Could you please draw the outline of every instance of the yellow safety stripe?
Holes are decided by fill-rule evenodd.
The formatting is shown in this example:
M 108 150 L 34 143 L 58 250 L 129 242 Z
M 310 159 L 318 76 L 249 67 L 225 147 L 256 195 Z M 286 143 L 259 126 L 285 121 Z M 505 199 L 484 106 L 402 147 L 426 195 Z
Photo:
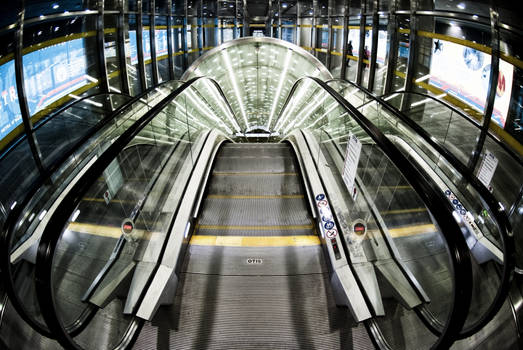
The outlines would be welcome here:
M 297 176 L 297 173 L 293 172 L 274 173 L 270 172 L 213 172 L 213 175 L 218 176 L 254 176 L 259 175 L 278 176 Z
M 213 246 L 247 247 L 274 247 L 297 246 L 313 246 L 322 244 L 318 236 L 312 235 L 282 236 L 263 236 L 259 237 L 255 236 L 217 236 L 193 235 L 190 241 L 190 245 Z
M 331 51 L 330 54 L 333 55 L 338 56 L 342 56 L 342 53 L 334 51 Z
M 411 213 L 424 212 L 428 210 L 425 208 L 413 208 L 411 209 L 403 209 L 384 211 L 380 213 L 383 215 L 389 215 L 400 214 Z
M 264 225 L 258 226 L 240 225 L 236 226 L 230 225 L 205 225 L 197 224 L 196 227 L 197 229 L 218 230 L 236 230 L 249 231 L 272 230 L 277 230 L 281 231 L 290 230 L 296 230 L 313 229 L 313 224 L 305 225 Z
M 434 232 L 439 232 L 433 224 L 425 224 L 423 225 L 418 225 L 408 226 L 397 228 L 389 229 L 390 236 L 394 238 L 401 237 L 410 236 L 427 233 Z
M 304 196 L 302 195 L 208 195 L 207 198 L 214 199 L 293 199 L 304 198 Z

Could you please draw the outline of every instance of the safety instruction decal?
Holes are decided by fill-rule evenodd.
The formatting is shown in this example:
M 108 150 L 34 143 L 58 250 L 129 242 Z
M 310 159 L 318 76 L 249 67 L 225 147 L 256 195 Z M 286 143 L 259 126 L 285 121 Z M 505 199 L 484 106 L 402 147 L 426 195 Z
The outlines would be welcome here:
M 316 203 L 321 220 L 320 225 L 321 236 L 331 243 L 336 260 L 341 259 L 341 255 L 338 244 L 337 239 L 338 231 L 335 224 L 332 212 L 329 205 L 327 200 L 325 194 L 319 194 L 315 197 Z
M 350 133 L 348 138 L 343 174 L 343 180 L 352 196 L 354 200 L 356 196 L 355 180 L 357 168 L 360 157 L 362 145 L 356 136 Z

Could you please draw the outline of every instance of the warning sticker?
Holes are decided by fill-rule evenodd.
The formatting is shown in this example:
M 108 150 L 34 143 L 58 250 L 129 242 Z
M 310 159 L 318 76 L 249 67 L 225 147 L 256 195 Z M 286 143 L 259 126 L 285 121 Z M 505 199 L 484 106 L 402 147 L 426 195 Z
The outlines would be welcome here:
M 325 233 L 327 238 L 331 239 L 336 237 L 337 235 L 338 234 L 336 229 L 333 229 L 326 231 L 326 233 Z
M 328 203 L 326 200 L 319 200 L 318 202 L 317 200 L 317 205 L 319 208 L 326 207 Z

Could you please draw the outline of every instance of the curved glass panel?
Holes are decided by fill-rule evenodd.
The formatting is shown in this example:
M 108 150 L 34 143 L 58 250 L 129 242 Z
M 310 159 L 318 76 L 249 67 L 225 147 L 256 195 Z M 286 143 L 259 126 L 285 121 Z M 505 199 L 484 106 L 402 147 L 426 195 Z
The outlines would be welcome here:
M 436 221 L 433 211 L 412 184 L 412 178 L 407 180 L 405 167 L 400 169 L 375 140 L 373 136 L 361 126 L 348 110 L 322 87 L 310 79 L 305 79 L 298 82 L 292 97 L 278 120 L 276 130 L 286 134 L 299 128 L 306 135 L 312 154 L 317 154 L 317 167 L 322 167 L 331 173 L 336 182 L 336 190 L 344 201 L 336 206 L 348 252 L 357 275 L 361 282 L 376 315 L 374 321 L 385 340 L 392 348 L 429 348 L 439 341 L 437 336 L 426 326 L 427 318 L 417 310 L 422 308 L 430 310 L 430 314 L 444 328 L 451 317 L 456 317 L 455 290 L 457 286 L 455 266 L 452 262 L 452 252 L 447 245 L 448 233 L 441 228 L 442 222 Z M 453 211 L 450 203 L 445 203 L 448 217 L 452 220 Z M 376 286 L 368 282 L 373 273 L 376 279 Z M 357 228 L 362 225 L 366 228 L 363 232 Z M 362 265 L 367 267 L 366 272 L 361 271 Z
M 284 41 L 270 38 L 247 38 L 224 44 L 219 47 L 210 51 L 193 64 L 183 76 L 181 80 L 186 80 L 196 76 L 205 76 L 215 79 L 223 88 L 225 95 L 238 119 L 241 130 L 246 131 L 257 129 L 272 130 L 275 121 L 292 86 L 297 79 L 303 76 L 314 76 L 325 80 L 333 77 L 320 62 L 301 48 Z
M 52 265 L 49 285 L 55 314 L 46 317 L 58 322 L 64 334 L 58 338 L 62 342 L 72 342 L 84 349 L 114 348 L 133 335 L 136 330 L 136 313 L 143 301 L 142 291 L 150 286 L 152 273 L 158 268 L 170 234 L 171 226 L 181 202 L 177 204 L 195 165 L 210 129 L 217 128 L 228 134 L 232 132 L 234 117 L 220 90 L 209 79 L 200 79 L 183 88 L 174 98 L 164 91 L 160 94 L 171 100 L 159 111 L 152 111 L 154 116 L 136 135 L 120 144 L 123 131 L 130 127 L 121 128 L 122 134 L 105 136 L 99 143 L 97 158 L 93 158 L 92 168 L 82 175 L 72 189 L 72 193 L 85 186 L 75 207 L 67 208 L 62 202 L 55 215 L 65 210 L 71 213 L 53 251 L 55 253 L 46 260 Z M 112 146 L 116 141 L 119 148 L 116 155 L 104 169 L 97 165 L 106 157 L 105 152 L 114 152 Z M 44 237 L 54 232 L 49 227 L 55 218 L 51 218 L 50 223 L 43 233 Z M 105 336 L 92 338 L 102 330 Z M 98 176 L 93 178 L 90 171 L 95 171 Z M 82 327 L 71 327 L 77 323 L 81 323 Z
M 511 231 L 506 213 L 498 207 L 500 198 L 485 191 L 484 184 L 474 179 L 476 184 L 471 183 L 469 177 L 476 178 L 466 166 L 469 161 L 468 157 L 464 159 L 463 155 L 473 153 L 464 151 L 463 142 L 471 138 L 470 133 L 474 135 L 474 143 L 479 133 L 479 127 L 460 114 L 436 100 L 419 94 L 395 93 L 384 99 L 398 109 L 402 109 L 405 120 L 401 120 L 399 112 L 389 108 L 363 90 L 357 91 L 356 87 L 346 82 L 331 81 L 332 86 L 348 95 L 363 97 L 364 104 L 359 107 L 359 111 L 375 124 L 403 153 L 425 168 L 428 174 L 452 203 L 462 220 L 467 223 L 469 232 L 466 236 L 473 261 L 473 281 L 474 287 L 471 308 L 465 327 L 467 330 L 486 315 L 488 310 L 506 297 L 500 290 L 508 285 L 508 275 L 503 275 L 503 282 L 498 272 L 513 265 L 511 251 L 506 251 L 508 245 L 512 249 Z M 437 141 L 443 152 L 450 152 L 460 164 L 453 164 L 446 156 L 430 145 L 427 141 Z M 421 129 L 417 130 L 407 124 L 409 119 Z M 421 130 L 427 133 L 428 140 L 417 133 Z M 415 212 L 421 210 L 413 205 L 408 210 Z M 472 150 L 476 145 L 470 145 Z
M 30 193 L 23 193 L 16 198 L 17 203 L 10 208 L 8 220 L 3 232 L 9 253 L 4 258 L 9 269 L 6 273 L 11 277 L 18 302 L 22 304 L 29 317 L 43 324 L 41 313 L 36 298 L 36 292 L 33 283 L 36 253 L 36 246 L 49 217 L 71 185 L 77 181 L 84 167 L 89 166 L 101 151 L 102 140 L 113 139 L 122 133 L 130 125 L 150 109 L 148 102 L 153 104 L 182 83 L 172 82 L 154 90 L 114 115 L 114 111 L 124 103 L 130 100 L 126 97 L 118 94 L 98 95 L 83 99 L 59 112 L 37 126 L 35 133 L 40 140 L 45 141 L 43 150 L 49 150 L 55 161 L 60 156 L 71 154 L 60 164 L 55 164 L 50 178 L 37 180 L 41 186 L 33 190 L 28 186 Z M 22 143 L 8 154 L 15 156 L 19 147 L 26 144 Z M 60 144 L 60 155 L 51 152 Z M 70 131 L 59 134 L 63 137 L 57 137 L 58 130 Z

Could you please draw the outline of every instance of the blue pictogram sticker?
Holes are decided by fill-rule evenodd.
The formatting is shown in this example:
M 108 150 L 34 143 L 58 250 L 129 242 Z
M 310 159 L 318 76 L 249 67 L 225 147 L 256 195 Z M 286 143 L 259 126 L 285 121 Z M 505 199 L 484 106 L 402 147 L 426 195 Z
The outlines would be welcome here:
M 324 224 L 324 228 L 327 230 L 331 230 L 335 225 L 334 222 L 330 221 L 329 221 Z
M 320 194 L 316 196 L 316 200 L 319 200 L 317 201 L 325 199 L 325 195 L 324 194 Z

